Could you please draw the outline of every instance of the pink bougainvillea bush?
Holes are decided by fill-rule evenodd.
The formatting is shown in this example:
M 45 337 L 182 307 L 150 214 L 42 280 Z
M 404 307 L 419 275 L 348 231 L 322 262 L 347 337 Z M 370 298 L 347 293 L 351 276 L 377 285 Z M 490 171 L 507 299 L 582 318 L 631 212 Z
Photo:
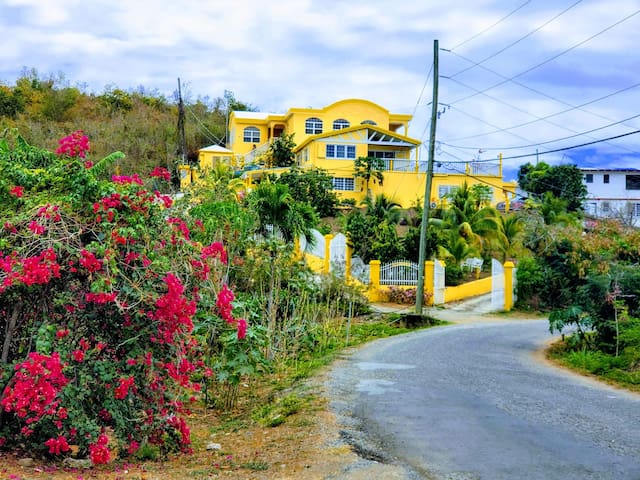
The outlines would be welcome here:
M 204 317 L 222 335 L 234 334 L 234 342 L 246 341 L 247 322 L 233 316 L 233 294 L 223 281 L 227 258 L 223 244 L 201 245 L 191 239 L 189 220 L 172 211 L 172 198 L 144 185 L 158 185 L 171 179 L 168 171 L 156 167 L 149 181 L 138 175 L 101 179 L 105 163 L 122 156 L 118 154 L 94 163 L 88 160 L 89 141 L 80 131 L 60 141 L 60 147 L 55 154 L 29 145 L 20 137 L 0 140 L 0 295 L 0 404 L 0 447 L 20 447 L 55 457 L 73 453 L 90 458 L 94 464 L 106 463 L 116 455 L 132 455 L 142 445 L 156 446 L 163 452 L 190 451 L 189 430 L 184 418 L 200 387 L 202 379 L 212 374 L 203 355 L 203 347 L 193 334 L 195 319 Z

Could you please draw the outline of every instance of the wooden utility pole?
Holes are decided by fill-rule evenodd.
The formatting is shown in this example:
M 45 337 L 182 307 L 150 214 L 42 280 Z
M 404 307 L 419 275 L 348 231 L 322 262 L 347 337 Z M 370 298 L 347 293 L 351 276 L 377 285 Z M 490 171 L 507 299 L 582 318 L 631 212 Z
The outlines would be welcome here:
M 418 281 L 416 295 L 416 314 L 422 315 L 424 294 L 424 279 L 426 255 L 426 239 L 430 209 L 431 188 L 432 184 L 435 144 L 436 126 L 438 102 L 438 82 L 439 78 L 438 63 L 439 46 L 437 38 L 435 39 L 433 49 L 433 92 L 430 133 L 430 137 L 423 206 L 420 237 L 419 250 Z
M 186 145 L 185 124 L 185 120 L 184 105 L 181 93 L 181 87 L 180 78 L 178 78 L 178 123 L 177 127 L 178 133 L 178 150 L 177 152 L 182 164 L 186 164 Z

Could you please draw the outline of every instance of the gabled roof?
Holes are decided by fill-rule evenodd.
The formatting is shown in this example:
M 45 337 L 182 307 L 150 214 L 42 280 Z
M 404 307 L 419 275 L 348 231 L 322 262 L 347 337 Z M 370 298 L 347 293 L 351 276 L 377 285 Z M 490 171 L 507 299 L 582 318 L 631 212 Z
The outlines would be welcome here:
M 300 150 L 310 143 L 319 140 L 366 130 L 367 143 L 379 145 L 396 146 L 415 147 L 423 143 L 419 140 L 413 139 L 379 127 L 370 125 L 358 125 L 342 129 L 329 131 L 324 133 L 311 136 L 299 145 L 294 148 L 294 153 Z
M 220 153 L 225 153 L 232 154 L 233 152 L 221 146 L 217 145 L 209 145 L 211 146 L 204 147 L 200 149 L 199 148 L 199 152 Z

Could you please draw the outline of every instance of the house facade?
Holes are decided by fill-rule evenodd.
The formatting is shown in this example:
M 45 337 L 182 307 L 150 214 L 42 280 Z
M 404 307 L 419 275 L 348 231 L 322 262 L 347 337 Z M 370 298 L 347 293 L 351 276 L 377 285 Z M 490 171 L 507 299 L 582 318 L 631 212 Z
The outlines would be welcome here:
M 283 114 L 232 111 L 229 118 L 229 142 L 226 149 L 208 147 L 200 150 L 200 169 L 210 168 L 217 162 L 227 163 L 244 177 L 249 187 L 268 173 L 277 173 L 282 168 L 269 168 L 266 158 L 270 143 L 284 133 L 291 134 L 296 145 L 294 149 L 296 166 L 303 169 L 319 168 L 327 171 L 332 178 L 334 188 L 340 199 L 354 199 L 357 205 L 369 193 L 374 196 L 382 194 L 405 208 L 423 200 L 425 191 L 427 160 L 418 158 L 422 140 L 409 137 L 409 125 L 412 115 L 392 113 L 379 105 L 365 99 L 345 99 L 322 108 L 292 108 Z M 494 162 L 468 162 L 451 169 L 436 167 L 432 182 L 430 201 L 433 207 L 442 202 L 445 195 L 465 182 L 470 185 L 479 183 L 491 187 L 492 196 L 489 203 L 507 202 L 515 196 L 516 182 L 503 182 L 501 159 Z M 374 157 L 384 160 L 383 181 L 379 182 L 372 178 L 368 182 L 356 175 L 355 162 L 358 157 Z
M 587 195 L 584 206 L 586 214 L 599 218 L 614 218 L 620 220 L 629 225 L 640 225 L 640 169 L 630 168 L 607 168 L 603 169 L 589 168 L 579 168 L 583 174 L 583 181 L 587 189 Z

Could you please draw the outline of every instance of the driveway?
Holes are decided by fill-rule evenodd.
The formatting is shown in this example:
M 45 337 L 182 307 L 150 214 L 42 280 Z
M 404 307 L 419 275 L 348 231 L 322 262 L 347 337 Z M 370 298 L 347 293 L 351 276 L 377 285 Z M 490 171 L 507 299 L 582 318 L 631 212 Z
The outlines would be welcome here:
M 384 478 L 466 480 L 592 480 L 640 480 L 640 397 L 558 370 L 540 361 L 535 355 L 550 338 L 546 320 L 514 321 L 474 314 L 459 306 L 457 311 L 435 312 L 435 316 L 464 319 L 469 323 L 430 329 L 374 342 L 350 354 L 332 369 L 328 386 L 333 409 L 344 427 L 343 436 L 362 456 L 382 465 L 395 468 L 393 475 Z

